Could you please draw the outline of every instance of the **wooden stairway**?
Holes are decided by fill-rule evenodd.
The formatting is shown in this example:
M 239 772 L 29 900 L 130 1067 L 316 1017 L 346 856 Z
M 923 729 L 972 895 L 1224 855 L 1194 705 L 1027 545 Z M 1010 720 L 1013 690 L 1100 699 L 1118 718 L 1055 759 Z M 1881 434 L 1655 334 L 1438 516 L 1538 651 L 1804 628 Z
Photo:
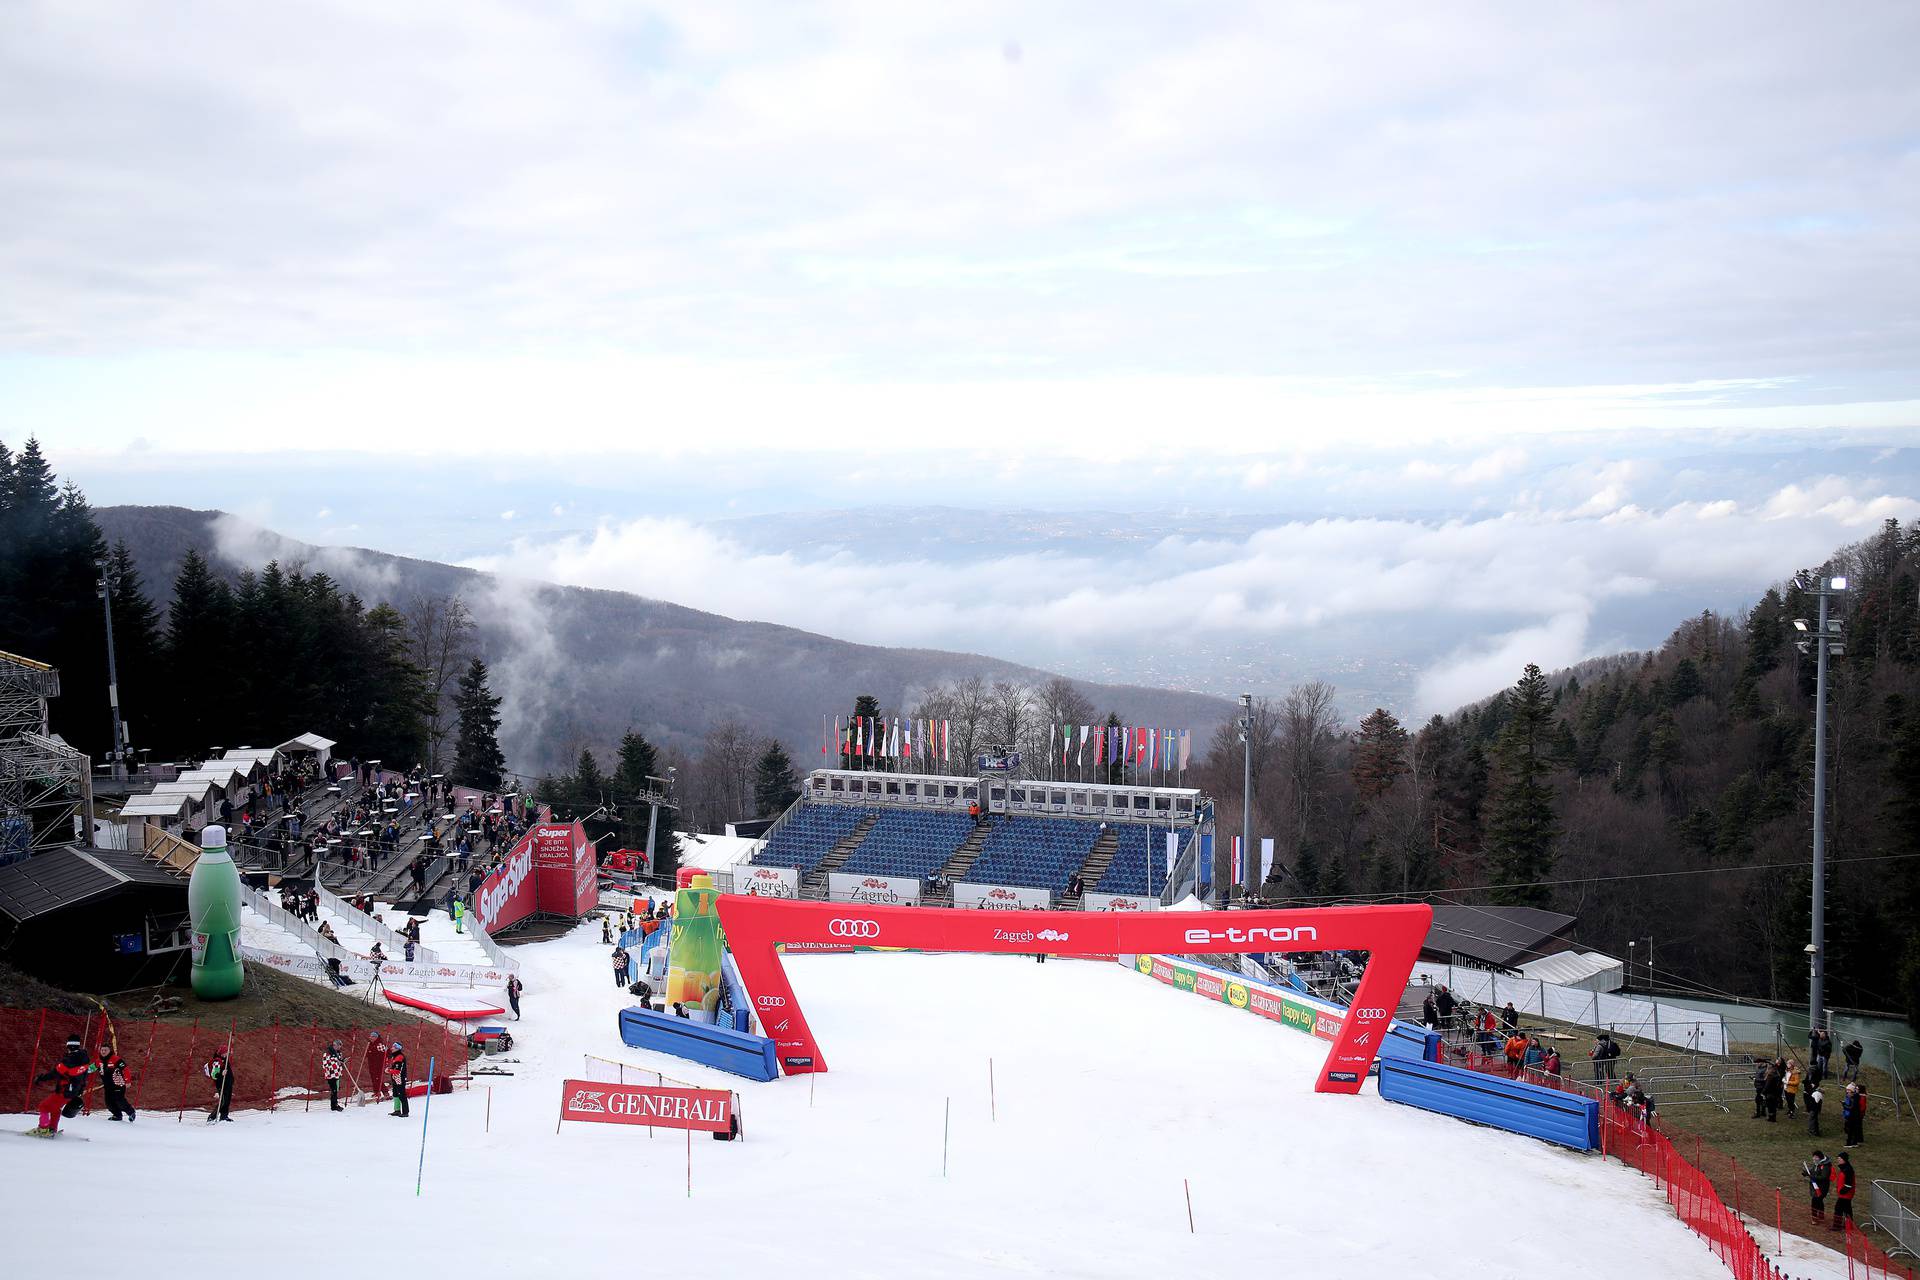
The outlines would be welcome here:
M 201 851 L 197 845 L 154 824 L 143 824 L 142 831 L 144 856 L 181 877 L 188 876 Z
M 1117 854 L 1118 838 L 1114 829 L 1106 828 L 1098 836 L 1078 872 L 1084 892 L 1093 890 Z
M 805 875 L 805 883 L 810 888 L 824 892 L 828 874 L 838 870 L 848 859 L 878 822 L 879 813 L 868 813 L 849 834 L 836 843 L 813 869 Z

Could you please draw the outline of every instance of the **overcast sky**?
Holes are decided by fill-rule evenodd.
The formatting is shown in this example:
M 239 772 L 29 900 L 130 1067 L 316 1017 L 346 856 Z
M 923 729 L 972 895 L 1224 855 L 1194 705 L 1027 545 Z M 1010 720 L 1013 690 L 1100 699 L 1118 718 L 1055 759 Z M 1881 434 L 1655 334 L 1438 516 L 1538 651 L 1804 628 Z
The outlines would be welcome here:
M 1631 505 L 1685 550 L 1720 539 L 1686 502 L 1772 525 L 1739 573 L 1910 508 L 1912 468 L 1888 478 L 1869 460 L 1920 427 L 1920 6 L 1767 4 L 1529 5 L 624 3 L 7 3 L 0 16 L 0 440 L 38 434 L 98 499 L 226 506 L 296 534 L 494 563 L 755 612 L 754 595 L 716 589 L 705 517 L 878 502 L 1136 507 L 1153 503 L 1413 519 L 1508 516 L 1510 536 L 1545 548 L 1532 520 L 1600 522 Z M 1701 456 L 1771 447 L 1866 447 L 1823 472 L 1718 492 Z M 1134 571 L 1150 589 L 1177 558 L 1180 607 L 1254 628 L 1292 626 L 1304 606 L 1224 608 L 1187 550 Z M 685 582 L 607 568 L 668 533 L 704 572 Z M 817 622 L 805 603 L 762 596 L 775 620 Z M 1243 537 L 1232 558 L 1254 572 L 1276 550 Z M 1355 477 L 1385 477 L 1372 514 Z

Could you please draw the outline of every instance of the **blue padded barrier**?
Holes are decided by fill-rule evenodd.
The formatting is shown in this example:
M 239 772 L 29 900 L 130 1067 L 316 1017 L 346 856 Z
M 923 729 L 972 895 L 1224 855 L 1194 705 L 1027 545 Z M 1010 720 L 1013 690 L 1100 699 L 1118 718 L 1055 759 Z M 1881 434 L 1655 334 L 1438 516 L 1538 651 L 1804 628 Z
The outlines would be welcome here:
M 619 1013 L 619 1029 L 622 1040 L 627 1046 L 664 1053 L 755 1080 L 770 1081 L 778 1077 L 774 1043 L 771 1039 L 638 1007 L 628 1007 Z
M 1378 1087 L 1382 1098 L 1584 1151 L 1599 1148 L 1599 1112 L 1597 1099 L 1474 1072 L 1444 1064 L 1394 1056 L 1380 1060 Z

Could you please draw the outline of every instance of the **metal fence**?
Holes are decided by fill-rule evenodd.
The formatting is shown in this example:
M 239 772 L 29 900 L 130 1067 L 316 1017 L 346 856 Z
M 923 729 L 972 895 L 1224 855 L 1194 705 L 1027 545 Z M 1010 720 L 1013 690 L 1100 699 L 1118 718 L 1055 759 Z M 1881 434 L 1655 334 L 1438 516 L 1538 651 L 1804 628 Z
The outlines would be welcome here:
M 1638 1000 L 1527 978 L 1518 978 L 1485 970 L 1424 962 L 1415 965 L 1414 980 L 1446 985 L 1456 998 L 1498 1008 L 1511 1001 L 1518 1012 L 1710 1054 L 1726 1054 L 1729 1037 L 1722 1017 L 1681 1006 Z
M 1883 1180 L 1875 1180 L 1871 1185 L 1870 1218 L 1873 1226 L 1886 1232 L 1898 1242 L 1893 1252 L 1920 1258 L 1920 1212 L 1907 1206 L 1920 1203 L 1920 1183 Z

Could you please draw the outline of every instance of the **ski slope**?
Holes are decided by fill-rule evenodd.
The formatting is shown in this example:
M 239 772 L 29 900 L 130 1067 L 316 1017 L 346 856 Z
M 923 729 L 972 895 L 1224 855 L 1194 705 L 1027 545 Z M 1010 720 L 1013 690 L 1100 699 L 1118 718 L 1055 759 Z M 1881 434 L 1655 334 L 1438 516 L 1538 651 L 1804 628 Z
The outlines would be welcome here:
M 71 1122 L 91 1142 L 0 1141 L 9 1222 L 74 1225 L 10 1233 L 10 1272 L 102 1275 L 175 1268 L 268 1278 L 333 1277 L 364 1264 L 412 1277 L 622 1273 L 644 1256 L 649 1274 L 857 1277 L 970 1277 L 1002 1272 L 1071 1277 L 1315 1275 L 1361 1277 L 1462 1268 L 1481 1280 L 1564 1274 L 1605 1262 L 1620 1274 L 1725 1280 L 1726 1274 L 1644 1180 L 1618 1166 L 1378 1100 L 1310 1092 L 1325 1044 L 1154 984 L 1116 965 L 999 957 L 888 955 L 790 957 L 787 964 L 834 1071 L 759 1085 L 619 1045 L 614 1016 L 630 999 L 615 986 L 596 922 L 555 941 L 516 948 L 527 989 L 510 1078 L 493 1078 L 489 1131 L 486 1088 L 433 1099 L 422 1196 L 413 1196 L 425 1100 L 402 1122 L 380 1107 L 236 1114 L 232 1125 L 152 1113 L 130 1127 L 95 1115 Z M 587 1052 L 742 1094 L 745 1142 L 692 1141 L 677 1132 L 555 1123 L 563 1077 L 582 1075 Z M 111 1225 L 83 1229 L 75 1206 L 111 1207 Z M 1192 1182 L 1195 1233 L 1189 1233 L 1183 1178 Z

